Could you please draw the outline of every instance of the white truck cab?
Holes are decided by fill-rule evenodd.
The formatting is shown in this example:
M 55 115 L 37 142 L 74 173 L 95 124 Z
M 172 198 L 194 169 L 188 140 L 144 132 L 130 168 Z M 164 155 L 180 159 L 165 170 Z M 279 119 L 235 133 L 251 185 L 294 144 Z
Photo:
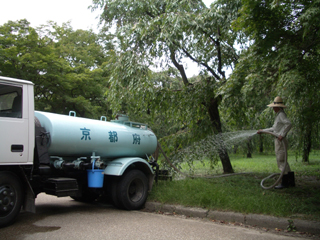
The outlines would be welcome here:
M 15 164 L 33 164 L 33 151 L 35 142 L 34 133 L 34 104 L 33 83 L 29 81 L 15 79 L 3 77 L 0 77 L 0 122 L 2 139 L 0 146 L 0 156 L 1 158 L 0 165 Z

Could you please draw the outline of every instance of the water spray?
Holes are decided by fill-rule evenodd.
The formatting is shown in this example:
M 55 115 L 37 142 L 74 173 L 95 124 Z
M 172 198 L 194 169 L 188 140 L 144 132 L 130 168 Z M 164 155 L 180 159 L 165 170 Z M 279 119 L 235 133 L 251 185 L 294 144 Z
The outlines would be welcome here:
M 276 173 L 272 174 L 269 176 L 263 179 L 262 180 L 260 184 L 262 188 L 267 190 L 270 189 L 274 188 L 277 184 L 278 185 L 282 178 L 284 174 L 286 167 L 283 167 L 281 173 Z M 281 175 L 279 177 L 274 184 L 268 187 L 266 187 L 263 185 L 264 181 L 277 175 Z M 283 146 L 285 150 L 285 162 L 284 166 L 288 165 L 287 164 L 287 151 L 286 146 L 282 140 L 281 143 Z M 262 131 L 258 131 L 261 133 L 268 134 L 272 135 L 277 138 L 280 136 L 272 132 Z
M 281 181 L 284 174 L 285 168 L 286 167 L 284 167 L 281 173 L 275 173 L 263 179 L 262 180 L 260 184 L 262 188 L 266 190 L 274 188 Z M 224 139 L 223 143 L 232 143 L 235 139 L 240 140 L 238 139 L 243 139 L 249 137 L 251 137 L 256 134 L 256 130 L 252 130 L 249 132 L 237 132 L 237 134 L 230 134 L 230 132 L 227 136 L 228 140 Z M 197 177 L 201 177 L 199 176 L 191 176 L 187 174 L 180 171 L 169 159 L 163 150 L 159 142 L 158 143 L 158 147 L 160 151 L 163 155 L 168 164 L 178 173 L 186 177 L 193 177 L 191 178 Z M 269 186 L 265 186 L 263 185 L 264 181 L 275 176 L 280 175 L 273 185 Z M 232 176 L 240 174 L 249 174 L 247 173 L 233 173 L 231 174 L 226 174 L 219 176 L 215 176 L 214 178 L 219 177 L 225 177 Z M 259 133 L 269 134 L 272 135 L 278 139 L 279 135 L 272 132 L 262 131 L 260 129 Z M 282 140 L 281 143 L 283 146 L 285 150 L 285 165 L 287 164 L 287 150 L 286 146 Z M 205 177 L 208 178 L 212 178 L 214 177 Z M 215 147 L 217 146 L 213 146 L 211 147 Z M 221 142 L 220 140 L 219 143 Z M 217 149 L 219 148 L 218 146 Z

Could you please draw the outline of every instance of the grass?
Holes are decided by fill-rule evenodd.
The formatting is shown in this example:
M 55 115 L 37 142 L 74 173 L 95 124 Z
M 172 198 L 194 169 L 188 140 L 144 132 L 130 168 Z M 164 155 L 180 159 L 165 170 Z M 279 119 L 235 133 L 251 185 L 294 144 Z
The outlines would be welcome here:
M 320 151 L 312 153 L 309 164 L 302 163 L 300 160 L 296 161 L 293 154 L 289 153 L 288 161 L 290 165 L 291 170 L 295 172 L 296 182 L 296 187 L 278 190 L 273 189 L 269 190 L 265 190 L 260 187 L 261 180 L 273 173 L 278 172 L 277 166 L 274 154 L 264 155 L 255 154 L 251 160 L 240 155 L 231 155 L 230 159 L 236 173 L 247 172 L 248 174 L 217 178 L 186 178 L 181 180 L 165 181 L 159 181 L 154 187 L 149 197 L 149 200 L 169 204 L 176 204 L 193 207 L 201 207 L 207 209 L 226 211 L 233 211 L 247 214 L 250 213 L 263 214 L 281 217 L 289 217 L 320 221 Z M 222 173 L 222 167 L 220 163 L 213 169 L 209 169 L 209 163 L 205 163 L 195 162 L 195 174 L 208 175 L 216 175 Z M 265 185 L 271 185 L 275 180 L 270 179 Z M 184 172 L 187 172 L 188 166 L 183 165 Z

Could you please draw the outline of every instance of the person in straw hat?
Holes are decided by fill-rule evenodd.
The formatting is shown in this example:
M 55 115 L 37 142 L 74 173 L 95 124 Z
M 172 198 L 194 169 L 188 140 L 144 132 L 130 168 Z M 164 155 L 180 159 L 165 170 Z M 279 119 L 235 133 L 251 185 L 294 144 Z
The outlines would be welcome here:
M 276 113 L 276 117 L 273 125 L 271 128 L 263 129 L 258 130 L 257 133 L 261 135 L 262 131 L 272 132 L 278 135 L 279 137 L 275 139 L 275 151 L 278 167 L 281 172 L 285 168 L 284 174 L 282 178 L 281 184 L 275 187 L 275 189 L 279 189 L 286 188 L 290 186 L 295 186 L 294 173 L 295 172 L 291 172 L 290 167 L 288 163 L 285 164 L 286 150 L 288 146 L 288 142 L 286 136 L 290 129 L 291 129 L 292 125 L 289 119 L 288 119 L 284 110 L 287 106 L 284 105 L 281 97 L 277 96 L 271 104 L 267 105 L 268 107 L 272 107 L 275 113 Z

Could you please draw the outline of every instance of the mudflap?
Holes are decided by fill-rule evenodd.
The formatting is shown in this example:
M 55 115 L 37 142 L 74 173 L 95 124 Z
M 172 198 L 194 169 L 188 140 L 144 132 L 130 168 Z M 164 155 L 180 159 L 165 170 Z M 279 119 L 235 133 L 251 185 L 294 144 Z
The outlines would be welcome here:
M 23 206 L 23 210 L 34 213 L 36 212 L 35 203 L 35 197 L 36 197 L 34 192 L 27 177 L 24 172 L 22 168 L 20 166 L 21 175 L 23 179 L 23 182 L 27 183 L 25 185 L 26 189 L 24 199 Z
M 28 188 L 25 195 L 23 207 L 23 211 L 24 209 L 25 211 L 34 213 L 36 212 L 35 203 L 35 197 L 33 191 L 29 188 Z

